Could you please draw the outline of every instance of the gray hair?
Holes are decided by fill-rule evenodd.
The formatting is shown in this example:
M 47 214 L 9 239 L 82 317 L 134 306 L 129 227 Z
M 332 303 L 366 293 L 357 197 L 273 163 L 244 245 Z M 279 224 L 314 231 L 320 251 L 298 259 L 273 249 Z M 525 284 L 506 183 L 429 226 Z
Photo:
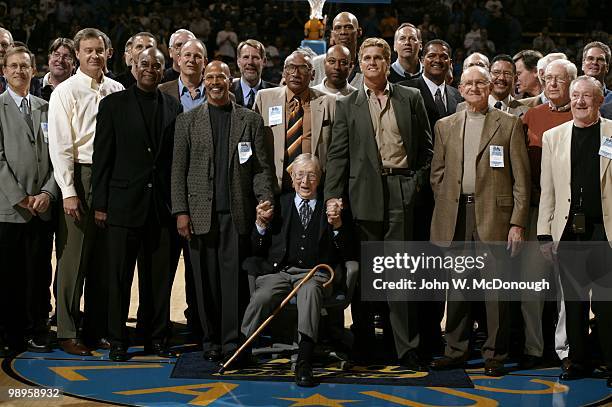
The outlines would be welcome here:
M 570 84 L 569 90 L 571 95 L 576 85 L 580 82 L 588 82 L 596 89 L 599 96 L 603 98 L 604 94 L 604 88 L 601 82 L 595 78 L 587 75 L 583 75 L 574 79 Z
M 545 72 L 549 70 L 549 69 L 558 65 L 562 66 L 566 72 L 570 81 L 573 81 L 577 76 L 577 69 L 576 65 L 568 60 L 564 59 L 558 59 L 549 63 L 546 68 Z
M 556 53 L 550 53 L 543 57 L 539 59 L 537 63 L 538 78 L 543 85 L 544 81 L 543 75 L 544 74 L 540 75 L 540 71 L 544 72 L 549 64 L 553 61 L 561 59 L 566 60 L 568 59 L 565 53 L 558 52 Z
M 11 32 L 3 27 L 0 27 L 0 34 L 7 34 L 10 40 L 11 45 L 14 41 L 13 37 Z
M 468 65 L 468 60 L 473 57 L 478 57 L 482 59 L 486 65 L 486 69 L 490 69 L 490 64 L 489 60 L 487 56 L 483 54 L 478 52 L 473 52 L 475 53 L 472 53 L 466 57 L 463 63 L 463 70 L 476 65 Z
M 605 56 L 606 64 L 610 64 L 611 55 L 611 51 L 609 46 L 601 42 L 597 41 L 593 41 L 585 45 L 583 49 L 583 62 L 586 57 L 586 55 L 589 49 L 594 48 L 599 48 L 604 52 Z
M 316 55 L 312 49 L 305 47 L 300 47 L 294 51 L 289 55 L 286 57 L 284 65 L 286 65 L 286 61 L 292 58 L 296 55 L 302 55 L 306 61 L 306 62 L 309 67 L 309 69 L 313 69 L 313 60 Z
M 183 55 L 181 53 L 182 49 L 188 42 L 192 42 L 200 44 L 203 49 L 203 57 L 207 59 L 208 58 L 206 44 L 205 46 L 204 42 L 199 39 L 194 37 L 186 41 L 185 42 L 181 48 L 181 51 L 179 51 L 179 55 Z
M 186 34 L 190 36 L 191 38 L 189 39 L 195 39 L 196 37 L 192 31 L 185 29 L 179 29 L 172 34 L 171 35 L 169 39 L 169 48 L 173 47 L 174 43 L 175 42 L 177 37 L 182 34 Z
M 475 65 L 469 67 L 462 72 L 461 78 L 461 82 L 463 82 L 463 77 L 469 70 L 476 69 L 484 76 L 487 81 L 491 82 L 492 78 L 491 74 L 488 69 L 484 68 L 480 66 Z
M 297 168 L 305 164 L 311 163 L 314 164 L 316 173 L 319 178 L 321 177 L 322 171 L 319 159 L 311 153 L 302 153 L 295 158 L 291 166 L 291 175 L 295 174 L 296 168 Z

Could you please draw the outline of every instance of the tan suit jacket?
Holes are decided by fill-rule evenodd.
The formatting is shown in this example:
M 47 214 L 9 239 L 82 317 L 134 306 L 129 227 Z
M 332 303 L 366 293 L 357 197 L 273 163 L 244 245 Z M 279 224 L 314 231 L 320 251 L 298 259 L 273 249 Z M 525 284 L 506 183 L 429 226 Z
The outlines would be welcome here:
M 511 225 L 526 227 L 528 222 L 530 186 L 530 170 L 522 122 L 519 118 L 491 108 L 486 116 L 480 142 L 476 163 L 475 210 L 477 231 L 482 241 L 506 241 Z M 431 228 L 431 240 L 441 245 L 448 245 L 453 240 L 457 220 L 464 165 L 471 165 L 464 162 L 463 151 L 463 133 L 467 113 L 463 110 L 436 122 L 435 133 L 434 155 L 431 165 L 431 183 L 435 199 L 435 205 Z M 491 168 L 490 163 L 490 146 L 503 146 L 504 168 Z
M 511 99 L 508 104 L 508 109 L 503 111 L 515 116 L 521 117 L 528 111 L 530 107 L 515 99 Z M 457 112 L 461 111 L 466 110 L 467 106 L 465 101 L 458 104 L 456 110 Z M 491 108 L 495 108 L 494 107 L 490 105 Z
M 279 188 L 282 186 L 282 182 L 284 166 L 286 126 L 285 119 L 286 86 L 276 88 L 264 89 L 257 92 L 254 106 L 254 110 L 262 115 L 267 134 L 267 142 L 273 151 L 275 170 Z M 325 169 L 328 148 L 331 137 L 331 130 L 335 114 L 336 100 L 335 96 L 325 94 L 310 87 L 311 131 L 311 153 L 319 158 L 321 169 Z M 269 121 L 269 109 L 275 106 L 282 106 L 282 123 L 270 126 Z
M 541 191 L 537 229 L 537 235 L 551 235 L 556 242 L 560 241 L 569 216 L 571 200 L 571 145 L 573 121 L 570 121 L 544 132 L 543 139 L 541 173 Z M 612 167 L 610 159 L 600 156 L 600 183 L 604 226 L 608 241 L 612 241 Z M 601 118 L 601 139 L 612 134 L 612 120 Z
M 178 87 L 178 79 L 171 81 L 160 84 L 158 87 L 160 91 L 173 97 L 180 102 L 180 97 Z
M 521 99 L 518 101 L 529 108 L 535 107 L 543 103 L 541 96 L 542 95 L 537 95 L 532 97 Z

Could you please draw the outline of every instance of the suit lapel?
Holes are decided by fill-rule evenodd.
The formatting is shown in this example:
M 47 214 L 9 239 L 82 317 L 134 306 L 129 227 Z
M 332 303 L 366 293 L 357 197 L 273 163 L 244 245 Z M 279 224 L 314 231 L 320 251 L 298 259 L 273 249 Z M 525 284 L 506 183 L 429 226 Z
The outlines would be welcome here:
M 602 119 L 601 127 L 600 128 L 600 132 L 601 136 L 600 145 L 602 145 L 604 140 L 612 131 L 612 122 L 607 121 Z M 603 187 L 603 182 L 605 173 L 610 166 L 611 160 L 608 158 L 600 156 L 600 181 L 602 189 Z
M 286 248 L 289 241 L 289 231 L 292 219 L 295 193 L 288 193 L 283 195 L 281 199 L 281 213 L 289 214 L 283 219 L 281 234 L 284 238 Z
M 360 87 L 355 100 L 356 109 L 356 114 L 353 116 L 355 120 L 355 129 L 357 130 L 357 134 L 363 134 L 359 137 L 359 141 L 363 146 L 372 164 L 373 168 L 380 168 L 382 164 L 377 143 L 376 142 L 375 134 L 368 103 L 367 96 L 363 87 Z
M 487 114 L 485 119 L 481 136 L 480 143 L 478 151 L 478 155 L 481 155 L 484 150 L 491 140 L 496 133 L 500 125 L 499 120 L 498 113 L 494 110 L 490 110 Z
M 418 80 L 419 85 L 419 89 L 423 98 L 426 109 L 428 113 L 435 112 L 437 119 L 438 117 L 437 108 L 436 108 L 434 99 L 425 81 L 421 75 Z M 448 99 L 448 92 L 447 94 L 447 101 Z
M 316 241 L 320 242 L 324 235 L 327 230 L 327 224 L 328 224 L 326 216 L 320 215 L 318 221 L 319 219 L 320 224 L 319 225 L 319 231 L 318 240 Z M 322 209 L 323 203 L 323 196 L 319 195 L 317 196 L 317 200 L 314 213 L 325 213 Z M 321 211 L 319 212 L 316 211 Z
M 29 141 L 36 141 L 35 136 L 32 130 L 26 121 L 21 111 L 7 90 L 1 96 L 7 110 L 8 116 L 16 119 L 13 124 L 23 128 L 24 131 L 27 135 Z
M 453 143 L 457 148 L 457 153 L 459 158 L 461 158 L 457 161 L 463 163 L 464 157 L 464 132 L 466 116 L 468 116 L 465 109 L 454 116 L 454 120 L 450 128 L 450 140 L 454 140 Z
M 453 88 L 449 86 L 445 85 L 445 89 L 447 101 L 447 114 L 451 114 L 455 112 L 456 110 L 457 102 L 457 98 L 455 97 L 454 88 Z
M 236 154 L 238 145 L 239 142 L 243 133 L 244 127 L 247 125 L 243 119 L 244 115 L 242 109 L 238 108 L 235 103 L 232 103 L 232 108 L 230 128 L 229 146 L 230 169 L 234 159 L 234 154 Z
M 323 112 L 323 108 L 322 104 L 324 97 L 314 98 L 313 92 L 309 91 L 310 96 L 311 118 L 311 152 L 313 155 L 316 153 L 319 142 L 320 137 L 322 128 Z
M 393 107 L 397 125 L 407 154 L 410 158 L 410 153 L 414 151 L 411 141 L 412 139 L 411 128 L 410 124 L 411 116 L 409 101 L 405 100 L 401 94 L 395 90 L 395 86 L 391 83 L 391 103 Z M 409 157 L 409 162 L 411 161 Z
M 235 81 L 234 85 L 234 89 L 233 89 L 237 104 L 244 105 L 244 96 L 242 93 L 242 89 L 240 80 L 239 78 Z
M 158 146 L 155 159 L 157 160 L 163 148 L 165 142 L 166 132 L 167 127 L 171 124 L 174 117 L 172 113 L 169 109 L 169 107 L 162 92 L 158 90 L 157 94 L 159 105 L 159 112 L 162 116 L 161 121 L 161 134 L 159 135 Z
M 41 128 L 41 117 L 42 113 L 40 109 L 41 103 L 37 100 L 32 97 L 30 98 L 32 107 L 31 112 L 32 121 L 33 125 L 34 137 L 36 139 Z

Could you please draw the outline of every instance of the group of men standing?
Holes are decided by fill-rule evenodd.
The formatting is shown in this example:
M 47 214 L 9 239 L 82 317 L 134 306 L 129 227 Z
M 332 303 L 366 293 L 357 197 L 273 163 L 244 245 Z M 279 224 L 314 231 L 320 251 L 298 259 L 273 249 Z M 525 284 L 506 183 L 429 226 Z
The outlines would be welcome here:
M 29 94 L 33 60 L 27 48 L 11 47 L 4 54 L 4 76 L 9 88 L 0 98 L 0 253 L 7 270 L 18 270 L 28 258 L 25 273 L 9 273 L 14 290 L 2 297 L 4 309 L 16 302 L 30 315 L 1 314 L 2 352 L 12 348 L 43 352 L 49 348 L 39 337 L 45 287 L 35 281 L 50 265 L 53 202 L 61 207 L 56 236 L 58 264 L 57 317 L 59 345 L 68 353 L 87 356 L 92 348 L 109 348 L 111 360 L 122 361 L 129 357 L 126 325 L 134 267 L 138 261 L 140 305 L 138 320 L 147 352 L 163 357 L 176 356 L 169 346 L 170 292 L 181 249 L 187 262 L 189 322 L 201 330 L 204 357 L 212 362 L 227 358 L 320 258 L 335 266 L 359 256 L 350 238 L 354 235 L 360 242 L 430 240 L 446 251 L 452 242 L 505 243 L 504 248 L 489 248 L 497 262 L 509 264 L 526 239 L 541 240 L 543 253 L 530 253 L 539 258 L 569 256 L 560 241 L 611 241 L 612 227 L 609 220 L 612 144 L 606 132 L 612 124 L 599 113 L 607 91 L 602 83 L 610 63 L 610 47 L 600 43 L 588 44 L 583 59 L 583 77 L 567 59 L 546 63 L 533 79 L 533 54 L 499 55 L 492 60 L 476 53 L 466 58 L 458 91 L 446 83 L 453 51 L 445 41 L 435 39 L 423 45 L 418 27 L 402 23 L 393 40 L 398 59 L 391 63 L 391 46 L 380 38 L 367 38 L 358 46 L 361 31 L 356 17 L 343 11 L 332 21 L 332 47 L 321 57 L 299 48 L 284 60 L 282 87 L 260 80 L 266 54 L 263 44 L 251 38 L 237 45 L 240 78 L 232 80 L 228 65 L 219 61 L 208 62 L 205 45 L 186 30 L 178 30 L 170 39 L 173 66 L 164 72 L 165 60 L 150 33 L 136 33 L 125 46 L 131 67 L 119 78 L 127 87 L 107 76 L 108 38 L 97 29 L 82 29 L 75 37 L 72 52 L 67 42 L 56 45 L 49 55 L 59 62 L 79 59 L 77 73 L 52 86 L 49 104 Z M 445 356 L 434 360 L 430 340 L 439 339 L 443 303 L 428 309 L 407 301 L 387 301 L 389 329 L 400 365 L 416 371 L 461 367 L 470 356 L 471 306 L 456 289 L 448 292 Z M 561 266 L 561 286 L 573 294 L 565 304 L 557 340 L 570 346 L 562 379 L 584 378 L 594 371 L 586 347 L 589 302 L 576 300 L 576 286 L 568 283 L 572 270 Z M 323 299 L 332 292 L 321 287 L 326 278 L 320 274 L 298 294 L 299 351 L 295 382 L 302 386 L 313 386 L 312 360 Z M 484 373 L 491 376 L 503 375 L 510 339 L 509 301 L 489 295 L 485 301 L 488 338 L 483 347 Z M 355 353 L 365 353 L 375 340 L 372 308 L 356 294 L 352 306 Z M 542 357 L 541 302 L 523 307 L 526 335 L 525 365 Z M 611 309 L 603 301 L 607 292 L 593 289 L 593 301 L 605 364 L 612 369 Z M 250 304 L 242 262 L 252 253 L 262 258 Z M 86 310 L 82 337 L 79 333 L 79 304 L 86 278 Z M 533 105 L 531 109 L 513 97 L 516 78 Z M 605 257 L 605 250 L 598 246 L 596 255 Z M 588 279 L 579 290 L 589 290 Z

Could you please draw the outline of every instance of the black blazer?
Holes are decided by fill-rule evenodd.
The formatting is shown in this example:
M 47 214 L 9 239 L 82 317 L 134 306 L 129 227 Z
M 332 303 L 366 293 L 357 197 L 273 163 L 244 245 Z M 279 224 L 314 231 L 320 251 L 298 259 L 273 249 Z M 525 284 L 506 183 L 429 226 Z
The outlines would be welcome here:
M 404 81 L 397 83 L 400 85 L 419 89 L 423 98 L 428 118 L 432 132 L 435 124 L 440 118 L 448 116 L 456 112 L 457 104 L 464 100 L 456 88 L 446 85 L 445 84 L 446 96 L 447 114 L 444 116 L 440 116 L 438 112 L 433 98 L 429 89 L 422 76 L 421 77 Z
M 272 223 L 264 236 L 260 235 L 255 226 L 252 235 L 253 252 L 256 256 L 265 258 L 260 264 L 260 274 L 267 274 L 280 271 L 287 267 L 285 260 L 287 254 L 291 221 L 294 213 L 293 208 L 294 204 L 295 192 L 289 192 L 282 195 L 277 199 L 276 208 L 280 208 L 280 213 L 275 213 Z M 317 197 L 316 209 L 321 209 L 320 224 L 318 240 L 318 253 L 319 263 L 329 264 L 333 269 L 341 262 L 351 260 L 355 253 L 354 246 L 355 242 L 350 229 L 350 220 L 343 217 L 343 224 L 338 230 L 338 234 L 334 237 L 333 228 L 327 221 L 322 194 Z
M 93 209 L 108 213 L 107 224 L 128 227 L 139 227 L 145 223 L 151 206 L 154 205 L 161 222 L 171 219 L 170 202 L 170 179 L 173 149 L 175 121 L 177 116 L 182 110 L 182 106 L 173 98 L 157 90 L 158 103 L 161 103 L 161 132 L 152 135 L 146 126 L 136 95 L 136 85 L 126 90 L 112 94 L 102 99 L 99 106 L 94 144 L 92 177 L 93 199 Z
M 238 105 L 245 106 L 245 95 L 243 95 L 242 90 L 240 83 L 240 78 L 235 78 L 231 85 L 230 90 L 234 95 L 236 100 L 235 101 Z M 277 87 L 277 85 L 262 80 L 257 90 Z

